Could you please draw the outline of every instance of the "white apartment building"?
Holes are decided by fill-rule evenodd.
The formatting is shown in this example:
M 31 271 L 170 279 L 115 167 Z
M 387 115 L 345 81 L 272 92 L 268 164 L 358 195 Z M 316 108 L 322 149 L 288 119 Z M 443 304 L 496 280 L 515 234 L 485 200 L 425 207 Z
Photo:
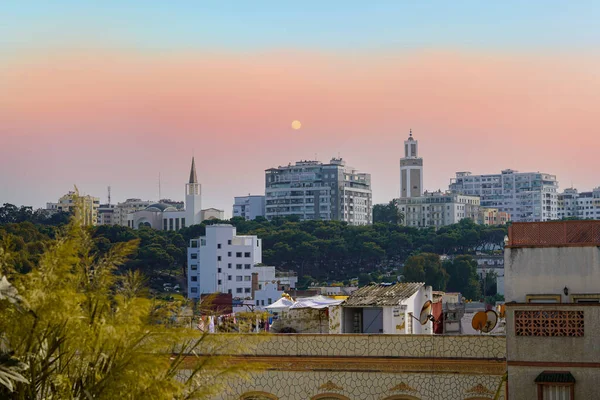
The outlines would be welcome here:
M 90 226 L 98 225 L 98 211 L 100 204 L 100 198 L 87 195 L 77 195 L 74 191 L 70 191 L 60 198 L 57 203 L 46 203 L 46 210 L 52 211 L 72 212 L 75 205 L 75 197 L 78 196 L 80 200 L 82 209 L 82 221 L 83 225 Z
M 234 217 L 241 217 L 247 220 L 253 220 L 260 216 L 265 216 L 265 195 L 249 195 L 247 196 L 239 196 L 234 198 L 233 212 L 232 215 Z
M 200 294 L 221 293 L 231 293 L 234 299 L 252 299 L 252 275 L 257 272 L 256 265 L 262 263 L 262 240 L 254 236 L 237 236 L 235 226 L 227 224 L 217 224 L 206 226 L 206 235 L 190 241 L 188 252 L 188 298 L 200 298 Z
M 318 161 L 301 161 L 276 168 L 266 169 L 265 174 L 265 215 L 268 220 L 280 216 L 298 215 L 302 220 L 338 220 L 347 222 L 351 225 L 366 225 L 372 223 L 372 199 L 370 174 L 359 172 L 355 169 L 346 165 L 342 158 L 332 158 L 329 164 L 325 164 Z
M 498 174 L 473 175 L 469 172 L 456 172 L 456 178 L 452 179 L 449 187 L 451 192 L 466 195 L 477 196 L 481 197 L 481 207 L 495 208 L 502 212 L 509 212 L 512 222 L 532 222 L 554 220 L 558 218 L 558 183 L 554 175 L 538 172 L 518 173 L 520 172 L 508 169 Z
M 477 196 L 469 196 L 438 191 L 436 192 L 425 192 L 421 197 L 407 197 L 398 199 L 398 206 L 400 210 L 404 215 L 403 225 L 420 228 L 433 227 L 437 229 L 444 226 L 456 223 L 465 218 L 477 221 L 480 205 L 480 198 Z
M 155 201 L 136 199 L 138 198 L 132 198 L 128 199 L 124 202 L 119 203 L 115 206 L 112 219 L 114 225 L 128 226 L 128 214 L 143 210 L 156 203 Z
M 115 204 L 100 204 L 98 208 L 98 220 L 97 225 L 114 225 L 114 216 Z
M 600 220 L 600 187 L 598 187 L 589 192 L 583 192 L 579 193 L 577 189 L 571 188 L 566 189 L 564 192 L 558 195 L 558 219 L 573 217 L 584 219 L 591 219 Z
M 267 306 L 275 302 L 282 297 L 282 294 L 296 288 L 297 280 L 298 282 L 297 274 L 293 272 L 284 272 L 276 271 L 275 267 L 271 266 L 257 266 L 255 274 L 254 289 L 253 298 L 255 309 L 262 310 Z

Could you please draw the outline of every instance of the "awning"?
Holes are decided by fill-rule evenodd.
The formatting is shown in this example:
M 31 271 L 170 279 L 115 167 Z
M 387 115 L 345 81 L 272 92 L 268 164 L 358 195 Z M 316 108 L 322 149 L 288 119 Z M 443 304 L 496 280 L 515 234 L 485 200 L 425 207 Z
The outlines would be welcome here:
M 570 372 L 566 371 L 544 371 L 537 376 L 534 383 L 553 383 L 570 384 L 570 383 L 574 384 L 576 381 L 574 377 Z
M 286 310 L 290 308 L 294 303 L 293 301 L 289 300 L 283 297 L 278 300 L 270 305 L 269 305 L 263 308 L 273 311 L 277 311 Z
M 322 309 L 341 304 L 345 300 L 337 300 L 327 297 L 320 295 L 317 296 L 300 299 L 293 304 L 290 308 L 291 309 L 311 308 L 314 309 Z

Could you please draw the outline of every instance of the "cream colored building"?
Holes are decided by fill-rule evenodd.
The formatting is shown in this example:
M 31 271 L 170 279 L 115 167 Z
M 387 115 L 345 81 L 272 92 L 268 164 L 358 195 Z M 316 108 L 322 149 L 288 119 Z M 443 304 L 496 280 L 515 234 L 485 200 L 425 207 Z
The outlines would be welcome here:
M 496 208 L 485 208 L 481 207 L 479 211 L 477 222 L 478 224 L 491 226 L 498 225 L 504 225 L 510 221 L 510 214 L 506 212 L 500 211 Z
M 98 224 L 98 210 L 100 203 L 100 198 L 88 195 L 79 195 L 82 207 L 82 216 L 83 224 L 87 226 L 94 226 Z M 75 199 L 78 196 L 75 192 L 71 191 L 59 199 L 57 203 L 46 203 L 46 210 L 67 212 L 69 213 L 73 211 L 76 204 Z
M 480 207 L 480 198 L 477 196 L 469 196 L 438 191 L 434 192 L 425 192 L 421 197 L 406 197 L 398 199 L 398 206 L 400 211 L 404 216 L 403 224 L 406 226 L 420 228 L 432 227 L 436 228 L 457 223 L 461 220 L 467 218 L 476 222 L 478 218 Z
M 130 198 L 132 199 L 128 199 L 124 202 L 119 203 L 115 206 L 113 214 L 112 221 L 114 225 L 128 226 L 128 214 L 138 211 L 144 210 L 156 202 L 148 200 L 143 200 L 135 198 Z
M 598 399 L 598 382 L 600 378 L 600 348 L 598 344 L 600 337 L 600 221 L 556 221 L 539 223 L 514 223 L 509 229 L 509 235 L 505 250 L 505 273 L 506 329 L 509 399 Z

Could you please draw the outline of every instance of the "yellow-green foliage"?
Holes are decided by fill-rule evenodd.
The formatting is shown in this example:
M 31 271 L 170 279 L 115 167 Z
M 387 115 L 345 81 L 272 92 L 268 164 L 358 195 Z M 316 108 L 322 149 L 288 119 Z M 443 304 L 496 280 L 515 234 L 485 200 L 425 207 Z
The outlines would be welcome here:
M 143 296 L 143 278 L 134 272 L 119 278 L 114 272 L 136 248 L 137 242 L 118 243 L 103 257 L 93 255 L 92 242 L 87 230 L 79 224 L 77 214 L 60 236 L 47 249 L 31 272 L 25 275 L 13 273 L 10 255 L 0 249 L 0 279 L 7 275 L 3 289 L 0 284 L 0 399 L 202 399 L 226 390 L 227 380 L 245 375 L 248 366 L 238 363 L 230 363 L 227 358 L 216 354 L 235 354 L 253 344 L 234 335 L 210 335 L 163 322 L 172 320 L 172 308 Z M 14 368 L 9 371 L 9 362 Z

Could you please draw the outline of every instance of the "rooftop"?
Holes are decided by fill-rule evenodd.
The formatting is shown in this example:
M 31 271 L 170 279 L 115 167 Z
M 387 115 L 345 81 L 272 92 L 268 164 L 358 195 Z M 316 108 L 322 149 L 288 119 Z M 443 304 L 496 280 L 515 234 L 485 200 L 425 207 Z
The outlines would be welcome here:
M 513 223 L 509 228 L 507 247 L 555 247 L 578 246 L 600 246 L 600 221 L 587 220 L 585 221 L 557 221 L 521 223 Z
M 397 306 L 401 301 L 410 297 L 425 285 L 423 282 L 408 282 L 406 283 L 398 283 L 390 285 L 382 284 L 376 284 L 364 286 L 354 291 L 343 305 L 347 306 L 365 306 L 369 307 L 374 306 Z

